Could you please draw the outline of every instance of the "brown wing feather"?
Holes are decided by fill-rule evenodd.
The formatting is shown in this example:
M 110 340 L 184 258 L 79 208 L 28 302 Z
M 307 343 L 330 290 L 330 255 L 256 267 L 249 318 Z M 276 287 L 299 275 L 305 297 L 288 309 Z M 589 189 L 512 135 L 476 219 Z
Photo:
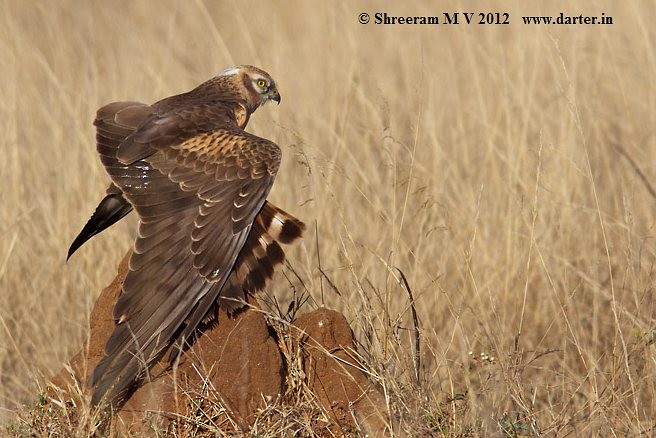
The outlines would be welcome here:
M 163 113 L 158 108 L 158 104 L 154 105 L 153 113 L 143 122 L 139 129 L 127 136 L 117 149 L 116 156 L 122 163 L 129 164 L 145 158 L 153 154 L 155 150 L 161 150 L 171 146 L 183 144 L 188 140 L 195 138 L 201 133 L 211 133 L 221 127 L 236 127 L 235 121 L 231 117 L 232 111 L 217 102 L 208 102 L 204 103 L 197 103 L 192 106 L 179 108 Z
M 109 167 L 120 167 L 121 163 L 116 160 L 114 151 L 123 140 L 137 129 L 152 113 L 152 109 L 147 105 L 137 102 L 114 102 L 99 109 L 95 123 L 97 128 L 98 148 L 103 163 Z M 67 256 L 67 260 L 81 246 L 92 237 L 114 224 L 131 212 L 132 206 L 123 196 L 122 191 L 112 183 L 107 190 L 107 194 L 99 204 L 89 220 L 70 246 Z
M 160 168 L 167 169 L 172 180 L 177 182 L 186 190 L 194 190 L 203 201 L 195 221 L 195 227 L 191 235 L 195 266 L 200 274 L 210 282 L 225 283 L 246 240 L 256 216 L 264 204 L 280 162 L 280 150 L 275 144 L 242 131 L 219 129 L 210 135 L 202 134 L 167 152 L 168 163 L 159 163 Z M 219 298 L 220 289 L 213 289 L 208 295 L 202 298 L 190 313 L 185 327 L 178 337 L 177 345 L 181 346 L 191 338 L 196 328 Z M 186 168 L 202 169 L 203 174 L 211 177 L 201 178 L 179 167 L 171 168 L 171 163 L 185 163 Z M 174 161 L 172 154 L 177 151 Z
M 119 321 L 106 346 L 106 354 L 93 373 L 91 384 L 96 387 L 92 402 L 98 403 L 106 394 L 111 401 L 121 397 L 161 354 L 186 322 L 179 339 L 188 339 L 219 295 L 246 240 L 256 215 L 260 211 L 271 186 L 280 161 L 279 149 L 272 143 L 238 130 L 220 129 L 208 133 L 203 131 L 179 144 L 172 142 L 164 149 L 162 139 L 175 136 L 169 119 L 158 125 L 150 118 L 132 135 L 129 157 L 141 157 L 133 163 L 120 157 L 123 142 L 116 148 L 114 139 L 104 132 L 102 123 L 98 123 L 98 148 L 110 176 L 136 210 L 140 218 L 139 234 L 121 295 L 115 307 L 115 317 Z

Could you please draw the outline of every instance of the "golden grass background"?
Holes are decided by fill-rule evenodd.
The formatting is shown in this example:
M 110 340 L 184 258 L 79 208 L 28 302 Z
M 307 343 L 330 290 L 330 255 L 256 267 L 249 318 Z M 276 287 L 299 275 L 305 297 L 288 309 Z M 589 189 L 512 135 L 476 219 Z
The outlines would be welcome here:
M 654 430 L 656 368 L 653 339 L 655 257 L 654 198 L 635 166 L 651 181 L 655 177 L 656 65 L 654 31 L 656 12 L 649 2 L 493 2 L 419 2 L 412 4 L 393 3 L 168 1 L 154 2 L 3 1 L 0 17 L 0 182 L 0 418 L 11 419 L 20 404 L 36 399 L 44 380 L 84 343 L 90 308 L 130 244 L 135 224 L 134 216 L 94 239 L 65 265 L 66 249 L 102 197 L 107 180 L 95 153 L 92 121 L 97 107 L 114 100 L 152 101 L 188 90 L 229 65 L 247 63 L 261 66 L 278 80 L 282 105 L 262 107 L 251 120 L 249 131 L 276 141 L 284 151 L 283 164 L 270 198 L 311 225 L 303 245 L 288 254 L 318 303 L 323 287 L 326 306 L 342 309 L 367 348 L 373 367 L 392 380 L 380 380 L 385 389 L 410 381 L 412 329 L 408 296 L 398 282 L 398 267 L 405 273 L 415 296 L 422 329 L 425 405 L 442 406 L 451 420 L 445 433 L 493 434 L 509 428 L 528 434 L 638 434 Z M 513 22 L 508 26 L 381 26 L 357 24 L 357 15 L 363 11 L 407 15 L 437 15 L 449 11 L 508 11 Z M 556 15 L 560 13 L 613 16 L 611 26 L 528 26 L 520 23 L 520 15 Z M 289 285 L 280 274 L 269 290 L 288 302 Z M 323 270 L 341 292 L 339 297 L 319 274 L 317 240 Z M 492 363 L 473 359 L 469 352 L 494 356 Z M 428 414 L 417 412 L 416 421 L 430 421 Z

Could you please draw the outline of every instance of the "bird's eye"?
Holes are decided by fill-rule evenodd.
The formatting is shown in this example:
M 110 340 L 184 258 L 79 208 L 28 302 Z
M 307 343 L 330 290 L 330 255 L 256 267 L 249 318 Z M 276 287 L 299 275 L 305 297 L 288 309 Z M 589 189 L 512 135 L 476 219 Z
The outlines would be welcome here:
M 257 85 L 262 88 L 265 88 L 266 84 L 266 81 L 261 79 L 257 81 Z

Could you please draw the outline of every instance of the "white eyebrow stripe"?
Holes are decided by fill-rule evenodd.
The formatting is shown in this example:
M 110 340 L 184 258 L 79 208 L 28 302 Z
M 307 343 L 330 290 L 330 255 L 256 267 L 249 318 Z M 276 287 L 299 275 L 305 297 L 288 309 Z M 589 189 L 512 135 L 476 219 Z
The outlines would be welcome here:
M 228 68 L 227 68 L 218 74 L 217 76 L 228 76 L 233 75 L 239 72 L 241 68 L 237 67 L 230 67 Z

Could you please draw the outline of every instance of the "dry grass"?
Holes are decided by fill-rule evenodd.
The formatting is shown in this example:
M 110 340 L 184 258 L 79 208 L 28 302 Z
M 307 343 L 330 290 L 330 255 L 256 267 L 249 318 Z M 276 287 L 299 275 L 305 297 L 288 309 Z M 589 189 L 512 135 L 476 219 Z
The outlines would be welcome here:
M 3 0 L 0 18 L 0 149 L 2 153 L 0 209 L 0 417 L 10 421 L 22 403 L 35 403 L 43 381 L 83 344 L 90 308 L 99 291 L 110 279 L 134 232 L 134 217 L 93 240 L 65 265 L 66 248 L 98 202 L 107 180 L 95 155 L 91 122 L 96 108 L 112 100 L 153 100 L 187 90 L 230 64 L 251 63 L 267 69 L 279 82 L 283 104 L 258 110 L 248 129 L 279 143 L 285 159 L 272 194 L 272 200 L 312 225 L 303 245 L 289 256 L 313 296 L 308 309 L 322 302 L 345 312 L 363 346 L 361 353 L 407 431 L 475 435 L 632 435 L 653 433 L 656 408 L 653 286 L 655 277 L 654 198 L 647 185 L 655 175 L 656 78 L 655 11 L 649 2 L 589 2 L 574 8 L 570 2 L 525 2 L 489 4 L 484 10 L 511 12 L 511 26 L 391 27 L 357 24 L 357 13 L 377 10 L 410 15 L 465 10 L 463 4 L 342 3 L 160 2 L 27 2 Z M 519 15 L 556 14 L 613 15 L 614 26 L 524 26 Z M 402 269 L 413 292 L 421 325 L 422 366 L 420 399 L 414 386 L 412 321 L 408 297 L 396 268 Z M 281 274 L 270 289 L 286 307 L 289 287 Z M 342 295 L 319 273 L 318 252 L 322 270 Z

